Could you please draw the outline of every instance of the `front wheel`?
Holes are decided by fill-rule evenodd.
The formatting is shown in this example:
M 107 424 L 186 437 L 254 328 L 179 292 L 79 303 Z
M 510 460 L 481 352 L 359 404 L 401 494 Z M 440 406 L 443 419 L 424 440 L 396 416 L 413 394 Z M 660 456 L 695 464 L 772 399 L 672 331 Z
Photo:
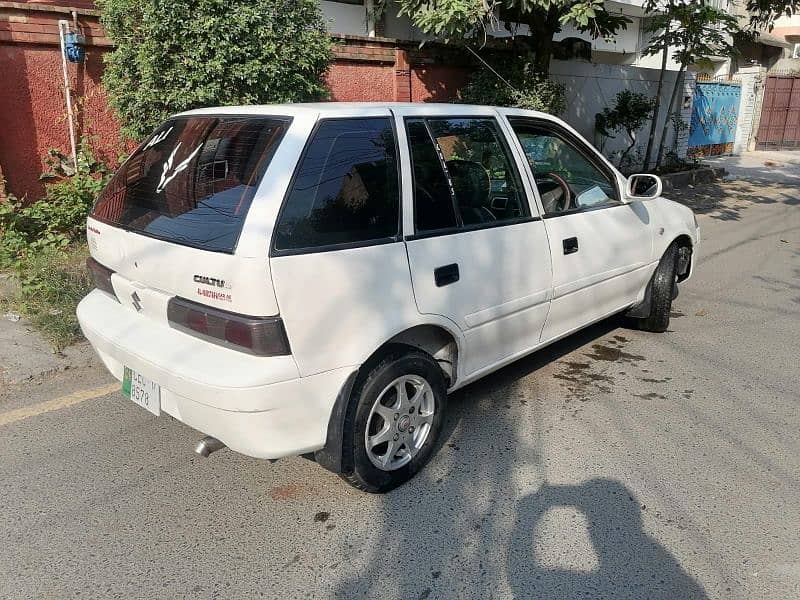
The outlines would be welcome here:
M 420 351 L 410 351 L 402 354 L 390 354 L 370 369 L 354 388 L 344 428 L 343 462 L 351 467 L 341 475 L 343 479 L 358 489 L 372 493 L 384 493 L 408 481 L 427 463 L 432 454 L 442 426 L 446 403 L 446 383 L 440 367 L 432 357 Z
M 662 257 L 650 283 L 651 306 L 649 315 L 644 318 L 637 319 L 636 323 L 639 329 L 652 332 L 665 332 L 669 326 L 672 301 L 675 294 L 675 287 L 677 283 L 678 257 L 678 245 L 673 242 Z

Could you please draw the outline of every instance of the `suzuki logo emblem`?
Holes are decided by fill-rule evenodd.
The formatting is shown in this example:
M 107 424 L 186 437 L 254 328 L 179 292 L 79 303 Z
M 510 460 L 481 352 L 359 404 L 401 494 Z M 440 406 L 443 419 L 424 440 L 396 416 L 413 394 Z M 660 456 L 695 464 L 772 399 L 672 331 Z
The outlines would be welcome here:
M 133 292 L 131 295 L 133 305 L 137 312 L 141 312 L 142 309 L 141 300 L 137 292 Z

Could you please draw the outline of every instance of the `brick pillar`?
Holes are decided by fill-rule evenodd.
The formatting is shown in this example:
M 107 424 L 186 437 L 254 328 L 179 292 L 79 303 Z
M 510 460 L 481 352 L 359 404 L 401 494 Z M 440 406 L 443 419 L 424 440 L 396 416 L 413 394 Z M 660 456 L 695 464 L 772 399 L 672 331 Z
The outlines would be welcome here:
M 406 49 L 397 48 L 395 51 L 395 67 L 394 90 L 394 100 L 398 102 L 412 102 L 411 85 L 411 72 Z

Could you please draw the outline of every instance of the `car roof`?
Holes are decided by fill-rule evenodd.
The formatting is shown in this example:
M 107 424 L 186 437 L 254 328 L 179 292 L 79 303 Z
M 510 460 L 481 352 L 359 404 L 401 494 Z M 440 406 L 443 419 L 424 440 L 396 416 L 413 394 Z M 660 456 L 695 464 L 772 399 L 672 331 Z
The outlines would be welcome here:
M 315 116 L 322 118 L 365 116 L 387 116 L 394 110 L 406 115 L 416 114 L 423 115 L 439 115 L 443 114 L 465 116 L 499 112 L 503 114 L 531 116 L 552 119 L 552 116 L 537 111 L 465 104 L 441 103 L 350 102 L 319 102 L 317 103 L 303 103 L 209 107 L 183 112 L 179 116 L 224 114 L 233 115 L 307 116 Z

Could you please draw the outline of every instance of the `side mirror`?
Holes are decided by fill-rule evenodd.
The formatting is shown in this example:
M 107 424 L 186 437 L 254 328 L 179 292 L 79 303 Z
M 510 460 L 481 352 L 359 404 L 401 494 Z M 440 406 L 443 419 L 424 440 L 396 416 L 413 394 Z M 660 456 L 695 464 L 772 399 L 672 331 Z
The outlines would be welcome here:
M 663 189 L 663 185 L 662 180 L 658 176 L 650 174 L 634 174 L 629 177 L 626 190 L 627 197 L 632 199 L 647 200 L 657 198 L 661 196 Z

